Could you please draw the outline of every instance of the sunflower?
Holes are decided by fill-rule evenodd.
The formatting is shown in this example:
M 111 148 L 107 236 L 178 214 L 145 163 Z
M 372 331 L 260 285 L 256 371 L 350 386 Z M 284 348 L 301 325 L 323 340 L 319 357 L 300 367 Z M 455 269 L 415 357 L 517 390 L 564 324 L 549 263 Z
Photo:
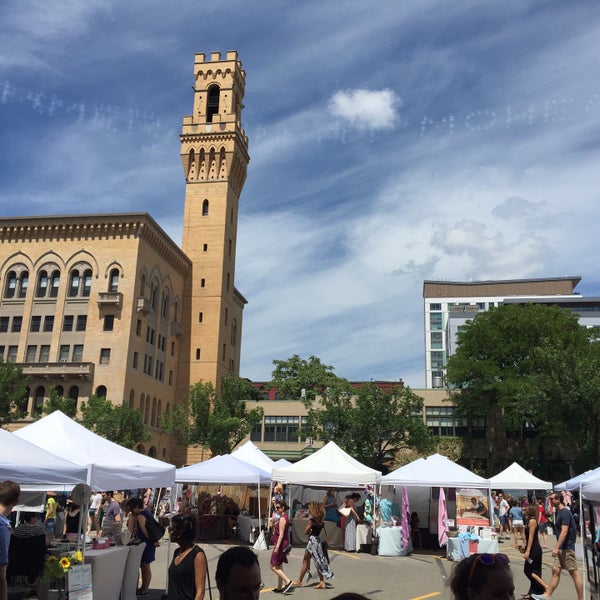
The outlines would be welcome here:
M 72 562 L 81 563 L 83 559 L 83 556 L 81 550 L 78 550 L 71 558 Z
M 71 566 L 71 562 L 69 558 L 67 557 L 62 557 L 60 560 L 60 566 L 64 569 L 62 570 L 67 571 Z

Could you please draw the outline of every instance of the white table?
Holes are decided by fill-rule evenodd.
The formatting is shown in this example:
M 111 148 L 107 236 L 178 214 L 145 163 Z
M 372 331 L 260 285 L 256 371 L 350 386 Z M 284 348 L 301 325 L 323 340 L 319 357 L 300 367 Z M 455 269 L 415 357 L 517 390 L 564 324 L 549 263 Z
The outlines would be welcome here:
M 145 548 L 146 544 L 144 543 L 126 547 L 129 549 L 125 565 L 121 588 L 121 600 L 136 600 L 136 594 L 141 558 Z
M 371 530 L 371 526 L 364 524 L 357 524 L 356 529 L 356 543 L 355 548 L 357 552 L 361 549 L 361 545 L 369 543 L 370 541 L 369 531 Z
M 254 528 L 258 528 L 260 522 L 258 518 L 242 515 L 238 515 L 237 521 L 239 528 L 239 533 L 240 539 L 245 541 L 249 541 L 251 532 Z
M 127 546 L 115 546 L 110 548 L 99 550 L 86 550 L 84 560 L 85 564 L 92 564 L 92 586 L 94 597 L 103 600 L 118 600 L 120 595 L 127 558 L 131 547 Z
M 476 544 L 470 543 L 477 547 L 471 550 L 469 544 L 469 540 L 465 540 L 458 538 L 448 538 L 446 555 L 449 560 L 458 561 L 476 552 L 481 553 L 487 553 L 494 554 L 499 552 L 498 540 L 486 540 L 480 539 Z
M 376 530 L 379 540 L 378 555 L 383 556 L 406 556 L 412 552 L 412 543 L 409 538 L 406 548 L 402 548 L 402 531 L 400 527 L 383 527 Z

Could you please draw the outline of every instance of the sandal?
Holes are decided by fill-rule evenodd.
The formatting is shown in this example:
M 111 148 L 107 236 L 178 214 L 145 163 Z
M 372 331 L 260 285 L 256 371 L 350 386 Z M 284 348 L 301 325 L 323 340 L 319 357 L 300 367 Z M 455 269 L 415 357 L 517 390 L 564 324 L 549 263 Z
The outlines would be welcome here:
M 320 583 L 314 586 L 313 589 L 326 589 L 327 586 L 326 585 L 324 582 L 320 582 Z

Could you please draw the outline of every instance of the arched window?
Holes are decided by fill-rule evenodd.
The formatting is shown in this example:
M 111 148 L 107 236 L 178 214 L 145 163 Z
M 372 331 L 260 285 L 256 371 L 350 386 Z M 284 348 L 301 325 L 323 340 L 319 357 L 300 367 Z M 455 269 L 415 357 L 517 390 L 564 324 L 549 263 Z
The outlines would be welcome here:
M 22 398 L 19 402 L 17 408 L 20 413 L 24 415 L 28 414 L 27 413 L 28 405 L 29 401 L 30 389 L 29 387 L 26 387 Z
M 134 409 L 135 399 L 135 394 L 134 389 L 132 389 L 130 390 L 129 399 L 129 405 L 128 403 L 129 408 Z
M 119 270 L 117 269 L 112 269 L 110 273 L 109 280 L 109 292 L 118 292 L 119 280 Z
M 151 304 L 151 308 L 156 311 L 157 304 L 158 290 L 158 286 L 157 286 L 153 284 L 151 287 L 151 299 L 150 297 Z
M 170 304 L 169 294 L 165 293 L 163 295 L 161 312 L 161 316 L 165 318 L 167 318 L 169 314 Z
M 91 289 L 92 281 L 92 271 L 89 269 L 84 272 L 83 279 L 84 279 L 83 283 L 83 287 L 82 296 L 85 297 L 89 297 Z
M 106 386 L 102 385 L 101 385 L 96 388 L 95 394 L 97 397 L 106 399 L 107 394 L 107 390 Z
M 149 424 L 150 420 L 151 402 L 150 398 L 148 397 L 145 404 L 144 415 L 144 422 L 145 424 Z
M 48 286 L 48 274 L 46 270 L 41 270 L 38 275 L 38 279 L 36 289 L 36 297 L 46 297 Z
M 209 201 L 208 199 L 204 199 L 203 201 L 202 208 L 202 216 L 208 216 L 209 212 Z
M 176 322 L 178 322 L 179 310 L 179 306 L 177 300 L 174 304 L 174 315 L 173 320 Z
M 140 297 L 144 297 L 145 295 L 145 290 L 146 280 L 145 275 L 143 275 L 141 276 L 140 287 Z
M 64 389 L 62 385 L 57 385 L 56 387 L 55 385 L 55 390 L 56 394 L 60 397 L 63 397 L 64 395 Z
M 50 296 L 54 298 L 58 296 L 58 293 L 60 281 L 60 271 L 56 270 L 52 273 L 51 279 Z
M 41 414 L 44 401 L 45 394 L 45 390 L 44 386 L 38 386 L 36 389 L 33 410 L 34 414 Z
M 237 320 L 233 318 L 232 322 L 231 335 L 231 344 L 232 346 L 236 346 L 237 340 Z
M 219 113 L 219 109 L 220 89 L 217 85 L 212 85 L 208 88 L 207 105 L 207 122 L 212 122 L 214 115 Z
M 4 293 L 5 298 L 12 298 L 15 296 L 17 284 L 17 276 L 15 271 L 11 271 L 7 274 L 5 290 Z
M 157 458 L 157 451 L 155 446 L 153 446 L 149 449 L 148 456 L 152 458 Z
M 19 292 L 18 294 L 19 298 L 25 298 L 27 290 L 28 284 L 29 275 L 28 271 L 23 271 L 21 274 L 19 284 Z
M 79 387 L 74 385 L 70 387 L 68 397 L 71 399 L 77 400 L 79 396 Z
M 69 279 L 69 284 L 68 297 L 76 297 L 78 294 L 80 282 L 80 275 L 79 270 L 75 269 L 71 271 Z
M 156 397 L 154 397 L 152 403 L 152 409 L 151 424 L 152 426 L 156 426 L 157 420 L 157 401 Z

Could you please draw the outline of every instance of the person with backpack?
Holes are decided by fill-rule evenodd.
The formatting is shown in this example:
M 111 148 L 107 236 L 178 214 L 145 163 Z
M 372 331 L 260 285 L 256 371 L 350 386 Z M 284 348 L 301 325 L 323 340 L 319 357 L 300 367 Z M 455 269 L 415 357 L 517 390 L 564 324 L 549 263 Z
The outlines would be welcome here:
M 136 592 L 137 596 L 146 596 L 149 592 L 149 588 L 152 577 L 152 573 L 150 565 L 155 559 L 155 551 L 160 542 L 152 542 L 149 535 L 146 525 L 146 521 L 153 518 L 151 514 L 144 508 L 144 502 L 139 498 L 133 498 L 128 501 L 127 506 L 129 513 L 127 524 L 127 528 L 131 534 L 131 539 L 146 544 L 142 554 L 140 567 L 141 573 L 141 585 Z

